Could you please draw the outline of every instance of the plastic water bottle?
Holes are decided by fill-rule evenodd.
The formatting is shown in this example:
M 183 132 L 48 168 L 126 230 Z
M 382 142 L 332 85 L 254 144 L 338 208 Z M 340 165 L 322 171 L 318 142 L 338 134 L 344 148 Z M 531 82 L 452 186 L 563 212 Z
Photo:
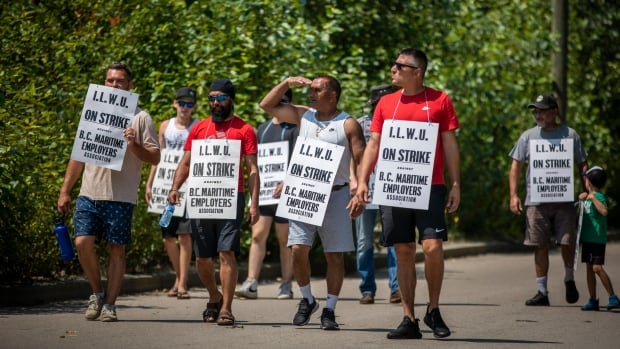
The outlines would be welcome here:
M 174 212 L 175 206 L 174 204 L 170 203 L 168 203 L 166 207 L 165 207 L 161 217 L 159 223 L 160 226 L 165 228 L 169 226 L 172 217 Z
M 62 261 L 68 261 L 73 260 L 75 256 L 71 238 L 70 239 L 68 228 L 64 221 L 64 217 L 60 216 L 56 218 L 55 223 L 54 229 L 58 244 L 60 248 L 61 256 Z

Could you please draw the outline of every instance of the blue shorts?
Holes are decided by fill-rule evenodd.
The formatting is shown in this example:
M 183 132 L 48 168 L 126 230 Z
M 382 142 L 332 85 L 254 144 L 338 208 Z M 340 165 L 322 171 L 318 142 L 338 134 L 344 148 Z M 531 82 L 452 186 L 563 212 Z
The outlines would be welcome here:
M 236 219 L 190 219 L 190 228 L 191 234 L 194 244 L 194 251 L 197 258 L 206 258 L 217 257 L 221 251 L 234 251 L 237 256 L 240 251 L 240 230 L 243 219 L 244 209 L 245 204 L 244 193 L 238 193 L 237 206 L 237 214 Z
M 440 239 L 447 242 L 447 228 L 445 220 L 445 203 L 447 190 L 444 185 L 432 185 L 428 210 L 411 209 L 399 207 L 381 206 L 382 238 L 385 246 L 393 246 L 394 243 L 408 243 L 416 241 L 416 227 L 419 233 L 418 243 L 426 239 Z
M 76 203 L 76 210 L 74 214 L 74 228 L 75 236 L 95 236 L 98 243 L 102 238 L 110 243 L 125 245 L 131 243 L 131 226 L 134 204 L 125 202 L 109 201 L 96 201 L 84 196 L 78 196 Z

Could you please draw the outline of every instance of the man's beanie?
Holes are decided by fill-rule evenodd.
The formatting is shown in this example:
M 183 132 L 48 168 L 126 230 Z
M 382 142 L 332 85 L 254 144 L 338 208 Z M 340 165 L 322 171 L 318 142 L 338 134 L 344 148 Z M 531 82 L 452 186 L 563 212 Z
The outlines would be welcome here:
M 235 98 L 235 89 L 233 84 L 229 79 L 223 78 L 218 78 L 213 81 L 209 87 L 210 91 L 219 91 L 229 96 L 233 99 Z

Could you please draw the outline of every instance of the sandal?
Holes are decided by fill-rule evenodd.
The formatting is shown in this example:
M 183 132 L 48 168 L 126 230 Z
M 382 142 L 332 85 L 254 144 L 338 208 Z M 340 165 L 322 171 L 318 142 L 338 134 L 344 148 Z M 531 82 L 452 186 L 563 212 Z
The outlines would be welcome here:
M 203 315 L 203 321 L 209 323 L 213 323 L 217 321 L 219 316 L 220 311 L 223 305 L 223 296 L 219 302 L 211 303 L 207 303 L 206 309 L 204 310 Z
M 178 297 L 178 288 L 174 287 L 175 288 L 170 289 L 167 294 L 169 298 L 170 297 Z
M 186 291 L 179 291 L 178 294 L 177 299 L 182 300 L 190 299 L 191 298 L 188 292 Z
M 221 312 L 217 320 L 217 324 L 220 326 L 230 326 L 234 325 L 235 321 L 235 319 L 231 312 L 225 310 Z

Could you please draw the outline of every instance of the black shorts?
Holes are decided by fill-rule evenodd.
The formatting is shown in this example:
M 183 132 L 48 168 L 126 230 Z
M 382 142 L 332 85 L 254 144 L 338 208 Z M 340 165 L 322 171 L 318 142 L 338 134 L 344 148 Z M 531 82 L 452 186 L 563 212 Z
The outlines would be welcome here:
M 288 223 L 288 219 L 282 217 L 276 216 L 277 207 L 277 203 L 276 205 L 273 205 L 259 206 L 259 210 L 260 216 L 262 216 L 273 217 L 275 223 Z
M 237 212 L 236 219 L 190 219 L 190 229 L 194 245 L 194 252 L 197 258 L 204 258 L 217 257 L 220 251 L 234 251 L 237 256 L 240 251 L 240 229 L 243 221 L 244 209 L 245 206 L 244 193 L 238 193 L 237 208 Z
M 581 262 L 594 265 L 604 265 L 605 256 L 606 244 L 593 243 L 587 242 L 582 242 L 582 255 Z
M 162 237 L 163 239 L 170 238 L 178 238 L 178 234 L 189 234 L 189 220 L 188 218 L 173 216 L 168 227 L 161 227 Z
M 445 220 L 445 203 L 447 190 L 445 185 L 432 185 L 430 195 L 429 210 L 424 210 L 385 206 L 380 206 L 382 226 L 382 239 L 384 242 L 384 246 L 393 246 L 394 243 L 408 243 L 416 241 L 416 227 L 419 233 L 418 243 L 426 239 L 441 239 L 447 242 L 447 228 Z

